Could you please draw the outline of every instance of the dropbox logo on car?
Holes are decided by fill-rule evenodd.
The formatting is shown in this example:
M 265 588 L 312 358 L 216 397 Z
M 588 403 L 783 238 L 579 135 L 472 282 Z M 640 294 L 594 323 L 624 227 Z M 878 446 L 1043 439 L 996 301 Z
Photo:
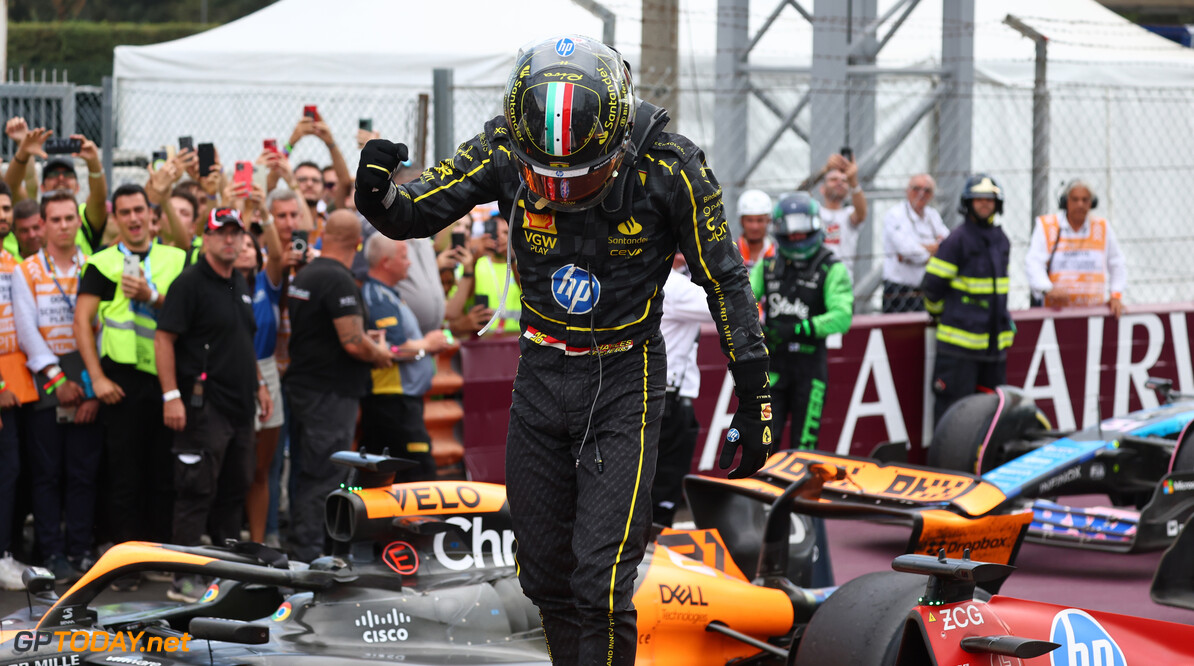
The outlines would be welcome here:
M 1099 622 L 1081 609 L 1067 609 L 1057 614 L 1053 619 L 1050 640 L 1061 646 L 1050 653 L 1050 666 L 1126 666 L 1126 658 L 1121 648 Z

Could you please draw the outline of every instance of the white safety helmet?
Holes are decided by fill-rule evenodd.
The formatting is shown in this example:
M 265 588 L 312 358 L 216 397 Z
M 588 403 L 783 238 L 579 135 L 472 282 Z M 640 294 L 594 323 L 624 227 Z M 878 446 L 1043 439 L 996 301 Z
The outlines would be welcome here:
M 737 207 L 737 212 L 739 216 L 756 215 L 764 215 L 771 216 L 773 212 L 773 206 L 772 201 L 768 194 L 758 189 L 751 189 L 743 192 L 740 196 Z

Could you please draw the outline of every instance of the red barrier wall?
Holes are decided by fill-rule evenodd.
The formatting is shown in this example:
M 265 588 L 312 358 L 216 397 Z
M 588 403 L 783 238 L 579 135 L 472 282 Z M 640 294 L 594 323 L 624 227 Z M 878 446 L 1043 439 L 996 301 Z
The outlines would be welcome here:
M 1035 309 L 1013 312 L 1018 334 L 1008 357 L 1008 383 L 1026 388 L 1058 429 L 1084 427 L 1104 418 L 1157 404 L 1155 394 L 1143 386 L 1148 375 L 1172 378 L 1178 391 L 1194 392 L 1194 381 L 1188 332 L 1194 311 L 1194 304 L 1135 306 L 1117 322 L 1104 308 L 1061 310 Z M 921 459 L 932 408 L 927 384 L 935 347 L 925 314 L 858 316 L 837 349 L 830 349 L 830 378 L 819 443 L 822 449 L 865 456 L 876 444 L 886 441 L 913 441 L 913 460 Z M 516 338 L 473 340 L 463 346 L 465 458 L 473 479 L 503 483 L 505 440 L 512 386 L 519 353 Z M 694 407 L 702 426 L 692 470 L 720 472 L 714 468 L 720 439 L 733 413 L 732 389 L 712 326 L 703 331 L 698 357 L 703 387 Z

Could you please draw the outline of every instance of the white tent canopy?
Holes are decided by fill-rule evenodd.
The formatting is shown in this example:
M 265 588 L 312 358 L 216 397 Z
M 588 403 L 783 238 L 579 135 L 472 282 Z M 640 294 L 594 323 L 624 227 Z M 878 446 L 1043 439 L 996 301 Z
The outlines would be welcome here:
M 447 0 L 439 3 L 396 0 L 281 0 L 257 12 L 203 33 L 156 45 L 116 47 L 114 75 L 119 81 L 148 80 L 314 86 L 327 84 L 427 88 L 433 68 L 454 68 L 457 86 L 495 86 L 504 84 L 515 50 L 527 42 L 564 31 L 599 36 L 602 24 L 595 16 L 566 0 L 521 0 L 516 6 L 484 0 Z M 1194 53 L 1125 20 L 1092 0 L 977 0 L 975 63 L 980 74 L 1007 85 L 1032 85 L 1034 44 L 1001 22 L 1008 13 L 1018 17 L 1049 37 L 1050 77 L 1053 81 L 1134 85 L 1188 85 L 1194 82 Z M 879 63 L 891 66 L 939 61 L 941 0 L 923 0 L 882 54 Z M 681 68 L 710 70 L 716 39 L 716 0 L 688 0 L 682 3 Z M 787 9 L 755 49 L 753 60 L 807 65 L 811 58 L 811 25 Z M 639 0 L 604 2 L 617 13 L 618 46 L 636 64 L 641 28 Z M 751 32 L 761 25 L 774 3 L 755 0 L 751 5 Z M 880 1 L 880 13 L 894 1 Z
M 516 6 L 484 0 L 449 0 L 438 2 L 415 2 L 411 0 L 281 0 L 257 12 L 200 34 L 156 45 L 116 47 L 114 75 L 118 80 L 159 80 L 179 82 L 299 86 L 338 85 L 429 88 L 433 68 L 453 68 L 456 85 L 481 86 L 504 85 L 514 53 L 521 44 L 545 37 L 565 25 L 567 31 L 601 35 L 601 21 L 570 2 L 559 0 L 520 0 Z
M 280 0 L 263 10 L 204 33 L 162 44 L 115 49 L 117 139 L 119 147 L 146 153 L 183 135 L 217 143 L 224 166 L 257 156 L 263 137 L 286 141 L 305 104 L 316 104 L 353 167 L 357 118 L 370 118 L 385 137 L 410 142 L 424 131 L 417 96 L 431 91 L 433 68 L 454 69 L 455 140 L 464 140 L 500 111 L 500 91 L 520 45 L 564 32 L 601 36 L 602 21 L 568 0 L 521 0 L 513 4 L 488 0 Z M 1092 179 L 1120 236 L 1138 239 L 1129 249 L 1129 301 L 1160 301 L 1194 296 L 1194 275 L 1179 259 L 1194 252 L 1194 238 L 1186 232 L 1186 185 L 1194 159 L 1194 53 L 1136 26 L 1091 0 L 975 0 L 975 73 L 972 164 L 999 177 L 1010 194 L 1004 219 L 1014 239 L 1013 280 L 1016 284 L 1030 219 L 1044 211 L 1030 211 L 1034 43 L 1002 23 L 1010 13 L 1047 36 L 1052 122 L 1051 143 L 1052 181 L 1079 175 Z M 719 0 L 680 1 L 680 121 L 671 125 L 713 153 L 713 112 Z M 752 100 L 745 140 L 752 156 L 776 136 L 776 148 L 750 177 L 749 185 L 771 189 L 789 187 L 809 170 L 808 146 L 786 132 L 772 135 L 779 121 Z M 941 65 L 941 9 L 943 0 L 922 0 L 878 57 L 881 67 L 932 67 Z M 812 26 L 786 6 L 750 55 L 752 64 L 808 67 L 812 59 Z M 879 188 L 899 189 L 910 173 L 933 170 L 933 126 L 927 119 L 915 128 L 874 181 Z M 907 110 L 932 91 L 928 77 L 878 78 L 875 87 L 877 134 L 886 136 Z M 625 54 L 641 84 L 651 77 L 639 68 L 641 0 L 601 0 L 617 17 L 617 47 Z M 811 84 L 808 75 L 755 74 L 752 81 L 788 109 Z M 315 138 L 302 140 L 291 160 L 329 163 L 327 153 Z M 752 37 L 780 0 L 752 0 L 748 20 Z M 875 223 L 890 201 L 871 201 Z M 1133 284 L 1140 275 L 1155 285 L 1151 294 Z M 879 0 L 879 16 L 898 0 Z M 808 127 L 808 108 L 797 119 Z
M 565 32 L 601 35 L 601 20 L 567 0 L 524 0 L 514 5 L 483 0 L 425 2 L 398 0 L 281 0 L 255 13 L 200 34 L 156 45 L 116 47 L 114 71 L 118 95 L 118 136 L 121 147 L 145 152 L 183 132 L 248 148 L 249 138 L 287 133 L 296 106 L 318 103 L 339 138 L 350 141 L 355 116 L 374 117 L 383 131 L 396 129 L 405 138 L 418 131 L 412 119 L 412 95 L 430 91 L 433 68 L 452 68 L 455 87 L 493 89 L 504 84 L 518 47 L 530 41 Z M 977 0 L 975 24 L 975 64 L 978 80 L 1001 86 L 1027 88 L 1032 86 L 1034 45 L 1002 22 L 1005 15 L 1014 14 L 1049 37 L 1049 77 L 1051 85 L 1071 84 L 1194 88 L 1194 52 L 1139 28 L 1091 0 Z M 686 0 L 681 3 L 680 52 L 681 123 L 674 126 L 709 145 L 717 22 L 717 0 Z M 879 64 L 889 66 L 940 64 L 941 0 L 922 0 L 880 55 Z M 753 64 L 807 66 L 811 62 L 812 26 L 787 7 L 751 53 Z M 606 0 L 602 3 L 617 15 L 617 44 L 637 72 L 641 27 L 640 0 Z M 490 92 L 469 102 L 476 108 L 464 111 L 458 94 L 456 119 L 458 139 L 471 135 L 478 120 L 496 114 L 499 100 Z M 776 5 L 769 0 L 754 0 L 749 7 L 752 36 Z M 896 0 L 880 0 L 880 15 Z M 702 126 L 689 125 L 689 119 L 700 119 Z

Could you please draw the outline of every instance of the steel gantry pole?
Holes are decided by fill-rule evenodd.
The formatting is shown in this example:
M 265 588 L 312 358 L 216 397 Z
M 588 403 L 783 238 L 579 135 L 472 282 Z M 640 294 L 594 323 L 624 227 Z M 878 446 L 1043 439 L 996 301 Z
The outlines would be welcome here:
M 952 227 L 959 221 L 954 204 L 971 169 L 973 89 L 974 83 L 974 0 L 942 0 L 942 66 L 946 73 L 942 84 L 945 89 L 938 112 L 936 170 L 938 185 L 937 201 L 946 225 Z
M 739 66 L 745 56 L 749 39 L 748 30 L 749 0 L 718 0 L 718 27 L 716 41 L 714 105 L 714 133 L 713 164 L 722 187 L 726 218 L 730 221 L 731 232 L 735 237 L 740 233 L 736 211 L 737 196 L 745 186 L 745 172 L 747 161 L 749 74 Z

